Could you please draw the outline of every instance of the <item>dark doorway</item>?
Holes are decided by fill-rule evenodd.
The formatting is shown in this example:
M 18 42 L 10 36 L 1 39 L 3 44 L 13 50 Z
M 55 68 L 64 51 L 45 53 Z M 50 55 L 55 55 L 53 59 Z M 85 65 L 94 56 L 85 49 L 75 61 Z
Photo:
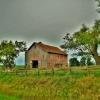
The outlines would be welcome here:
M 32 68 L 38 68 L 38 60 L 33 60 L 32 63 Z

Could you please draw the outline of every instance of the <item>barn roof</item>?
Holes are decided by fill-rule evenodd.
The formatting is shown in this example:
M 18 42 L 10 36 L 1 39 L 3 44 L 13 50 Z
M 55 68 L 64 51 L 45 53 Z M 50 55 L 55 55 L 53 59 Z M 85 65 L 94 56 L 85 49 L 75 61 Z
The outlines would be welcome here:
M 46 52 L 51 53 L 52 53 L 58 54 L 67 55 L 57 47 L 48 45 L 41 42 L 36 43 L 35 41 L 30 47 L 28 50 L 30 50 L 33 46 L 37 46 Z

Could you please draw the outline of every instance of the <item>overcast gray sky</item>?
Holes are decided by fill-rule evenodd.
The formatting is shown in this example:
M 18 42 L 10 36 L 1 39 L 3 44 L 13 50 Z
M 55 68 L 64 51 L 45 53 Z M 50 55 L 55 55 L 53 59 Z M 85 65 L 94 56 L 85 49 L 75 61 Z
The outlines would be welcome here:
M 83 23 L 89 25 L 91 25 L 97 17 L 97 15 L 95 5 L 95 1 L 93 0 L 0 0 L 0 40 L 6 39 L 19 40 L 23 40 L 27 41 L 28 47 L 35 41 L 41 41 L 49 43 L 49 44 L 58 46 L 62 43 L 62 39 L 63 33 L 68 32 L 72 32 L 78 29 Z M 19 56 L 16 61 L 17 64 L 24 64 L 24 56 L 23 54 Z
M 49 43 L 50 44 L 59 46 L 61 43 L 61 39 L 62 33 L 67 32 L 71 32 L 76 30 L 82 24 L 92 24 L 93 22 L 97 17 L 97 15 L 95 9 L 95 5 L 94 0 L 0 0 L 0 40 L 5 39 L 11 39 L 15 40 L 15 39 L 28 41 L 26 42 L 29 44 L 30 44 L 35 41 L 45 41 Z

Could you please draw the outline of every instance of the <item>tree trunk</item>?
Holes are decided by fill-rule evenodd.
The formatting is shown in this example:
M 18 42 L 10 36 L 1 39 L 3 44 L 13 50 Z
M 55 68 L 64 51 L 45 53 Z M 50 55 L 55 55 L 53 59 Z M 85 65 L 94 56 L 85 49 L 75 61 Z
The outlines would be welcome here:
M 93 56 L 96 62 L 96 65 L 100 65 L 100 56 L 98 56 L 97 49 L 98 47 L 96 43 L 93 49 Z
M 98 56 L 94 56 L 95 62 L 96 60 L 96 65 L 100 65 L 100 56 L 96 55 Z

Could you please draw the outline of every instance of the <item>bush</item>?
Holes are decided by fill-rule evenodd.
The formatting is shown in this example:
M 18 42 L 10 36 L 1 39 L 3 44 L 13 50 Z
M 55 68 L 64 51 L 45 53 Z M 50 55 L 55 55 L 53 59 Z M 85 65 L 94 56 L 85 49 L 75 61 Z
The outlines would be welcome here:
M 83 66 L 87 65 L 86 64 L 86 57 L 82 57 L 80 61 L 80 65 Z
M 88 58 L 87 61 L 87 65 L 94 65 L 94 64 L 91 60 L 91 58 Z
M 78 58 L 72 58 L 69 60 L 70 66 L 79 66 L 80 64 L 78 60 L 76 59 Z

